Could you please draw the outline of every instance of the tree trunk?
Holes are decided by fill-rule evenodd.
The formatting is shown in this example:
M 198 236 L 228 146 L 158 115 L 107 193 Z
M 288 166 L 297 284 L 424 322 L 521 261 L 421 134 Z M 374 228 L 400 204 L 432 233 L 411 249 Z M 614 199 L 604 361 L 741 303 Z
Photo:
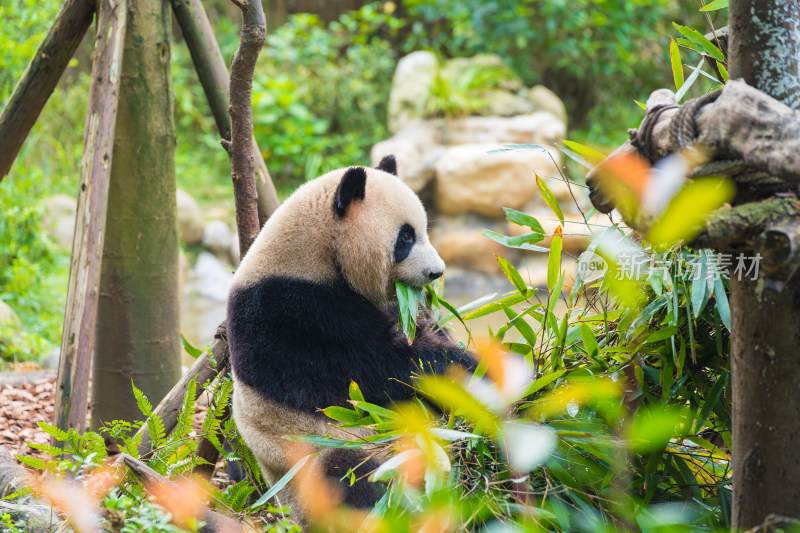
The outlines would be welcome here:
M 170 7 L 168 0 L 138 0 L 129 6 L 109 199 L 96 334 L 97 338 L 93 369 L 92 426 L 96 428 L 115 419 L 142 419 L 131 389 L 131 381 L 154 402 L 166 395 L 180 376 L 179 302 L 178 287 L 178 246 L 174 160 L 175 138 L 171 76 Z
M 733 529 L 754 528 L 765 522 L 768 514 L 800 519 L 800 457 L 797 452 L 800 435 L 800 369 L 797 362 L 797 352 L 800 345 L 800 277 L 791 277 L 780 294 L 765 288 L 763 272 L 757 280 L 731 280 L 733 425 L 732 432 L 733 478 Z M 742 78 L 749 84 L 796 110 L 800 101 L 800 39 L 798 32 L 800 21 L 800 3 L 796 0 L 777 3 L 766 0 L 730 0 L 730 79 Z
M 110 173 L 109 165 L 113 158 L 113 144 L 119 97 L 119 89 L 126 20 L 127 1 L 100 0 L 97 4 L 98 17 L 88 109 L 84 133 L 80 185 L 78 189 L 78 204 L 71 256 L 69 281 L 62 337 L 54 416 L 55 424 L 63 430 L 75 428 L 82 432 L 85 428 L 89 393 L 88 383 L 95 340 L 95 328 L 98 306 L 98 293 L 101 275 L 101 262 L 107 214 Z

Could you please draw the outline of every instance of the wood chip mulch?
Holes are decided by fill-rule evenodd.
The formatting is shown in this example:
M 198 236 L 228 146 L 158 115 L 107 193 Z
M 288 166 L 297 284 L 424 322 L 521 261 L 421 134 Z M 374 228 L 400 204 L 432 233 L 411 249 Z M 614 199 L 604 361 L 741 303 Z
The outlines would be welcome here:
M 0 381 L 0 446 L 13 455 L 22 455 L 50 459 L 47 454 L 29 447 L 26 443 L 50 443 L 50 436 L 38 427 L 37 422 L 54 423 L 55 383 L 54 375 L 41 376 L 27 372 L 27 378 L 17 379 L 16 375 L 20 376 L 24 373 L 6 373 Z M 197 405 L 193 424 L 195 431 L 199 433 L 208 408 L 201 399 Z M 87 412 L 87 428 L 89 415 Z
M 54 405 L 55 378 L 44 377 L 31 382 L 11 385 L 0 385 L 0 445 L 14 455 L 25 455 L 44 458 L 50 458 L 44 453 L 29 447 L 26 443 L 49 443 L 50 437 L 37 426 L 37 422 L 53 423 Z

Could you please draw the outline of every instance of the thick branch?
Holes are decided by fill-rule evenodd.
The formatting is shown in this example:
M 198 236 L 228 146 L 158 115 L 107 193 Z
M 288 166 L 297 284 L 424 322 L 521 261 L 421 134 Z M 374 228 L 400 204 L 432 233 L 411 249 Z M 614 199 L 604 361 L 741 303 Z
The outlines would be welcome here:
M 800 113 L 741 81 L 737 80 L 728 83 L 715 100 L 698 108 L 692 100 L 681 109 L 673 107 L 655 115 L 656 105 L 650 105 L 653 100 L 663 104 L 669 102 L 669 91 L 662 89 L 653 93 L 648 101 L 648 114 L 643 121 L 640 131 L 645 130 L 650 134 L 643 136 L 637 134 L 638 151 L 630 140 L 613 152 L 611 157 L 627 153 L 645 152 L 652 162 L 689 144 L 702 145 L 707 151 L 712 161 L 725 161 L 731 164 L 726 168 L 717 168 L 715 173 L 727 173 L 740 185 L 751 185 L 756 182 L 775 184 L 800 181 Z M 595 167 L 587 176 L 593 202 L 600 211 L 607 212 L 614 208 L 613 200 L 603 196 L 596 186 L 599 169 Z
M 0 114 L 0 182 L 7 175 L 17 155 L 46 102 L 52 93 L 84 35 L 91 24 L 95 7 L 95 0 L 67 0 L 59 12 L 44 41 L 32 59 Z
M 221 137 L 227 141 L 231 140 L 231 119 L 228 113 L 229 83 L 228 69 L 224 61 L 204 8 L 200 0 L 172 0 L 172 7 L 192 57 L 193 62 L 213 115 Z M 255 160 L 259 219 L 262 225 L 279 205 L 278 197 L 260 150 L 253 138 L 253 156 Z
M 231 117 L 231 157 L 237 224 L 241 255 L 244 256 L 258 233 L 260 227 L 256 209 L 255 166 L 253 154 L 252 84 L 257 58 L 265 41 L 266 23 L 260 0 L 234 0 L 242 11 L 241 43 L 232 61 L 231 72 L 229 113 Z
M 120 73 L 127 15 L 126 0 L 106 0 L 98 4 L 99 13 L 88 110 L 84 132 L 82 165 L 74 239 L 71 256 L 70 273 L 55 402 L 55 424 L 62 429 L 74 428 L 84 431 L 88 400 L 88 384 L 95 333 L 101 265 L 114 137 L 119 97 Z
M 156 490 L 156 494 L 163 494 L 163 490 L 180 492 L 180 487 L 173 481 L 157 472 L 143 462 L 127 454 L 122 453 L 118 458 L 117 462 L 126 465 L 149 492 L 159 488 L 162 490 Z M 241 532 L 245 530 L 237 520 L 205 507 L 200 518 L 205 524 L 201 531 L 208 532 Z M 252 531 L 248 524 L 247 531 Z

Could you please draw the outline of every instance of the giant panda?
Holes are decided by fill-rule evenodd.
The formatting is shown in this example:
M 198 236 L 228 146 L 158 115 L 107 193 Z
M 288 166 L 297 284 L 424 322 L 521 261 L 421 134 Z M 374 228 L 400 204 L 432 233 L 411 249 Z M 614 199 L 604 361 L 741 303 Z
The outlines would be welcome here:
M 240 434 L 254 454 L 267 481 L 272 484 L 289 470 L 283 436 L 293 434 L 331 435 L 352 439 L 353 435 L 330 425 L 320 409 L 335 405 L 348 406 L 350 381 L 356 381 L 368 402 L 384 405 L 411 397 L 410 378 L 417 372 L 442 372 L 451 363 L 474 369 L 473 359 L 431 322 L 423 320 L 411 346 L 398 326 L 397 304 L 393 302 L 396 279 L 419 288 L 442 276 L 445 266 L 428 239 L 426 213 L 416 194 L 398 178 L 395 158 L 387 155 L 375 169 L 356 166 L 332 171 L 299 187 L 269 219 L 235 272 L 227 309 L 227 331 L 234 382 L 233 415 Z M 358 465 L 357 476 L 369 473 L 378 464 L 357 450 L 325 448 L 321 453 L 325 474 L 336 481 Z M 381 494 L 373 483 L 360 480 L 353 485 L 342 483 L 345 503 L 357 507 L 371 507 Z M 287 497 L 294 519 L 303 525 L 304 517 L 294 494 Z

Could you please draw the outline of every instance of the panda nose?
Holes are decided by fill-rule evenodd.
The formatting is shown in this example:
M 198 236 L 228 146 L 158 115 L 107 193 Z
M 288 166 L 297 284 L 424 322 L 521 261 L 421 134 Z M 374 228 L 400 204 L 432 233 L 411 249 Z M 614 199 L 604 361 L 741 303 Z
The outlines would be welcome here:
M 429 279 L 432 281 L 437 279 L 442 276 L 443 272 L 441 271 L 437 271 L 435 272 L 430 272 L 428 275 Z

